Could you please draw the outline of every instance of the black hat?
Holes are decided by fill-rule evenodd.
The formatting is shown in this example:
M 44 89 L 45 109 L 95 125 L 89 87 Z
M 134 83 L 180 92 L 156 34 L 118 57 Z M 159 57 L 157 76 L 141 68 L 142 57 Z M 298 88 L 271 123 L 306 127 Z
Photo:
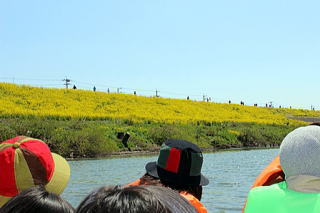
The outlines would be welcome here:
M 201 174 L 201 169 L 203 161 L 203 156 L 201 150 L 196 145 L 191 143 L 187 141 L 181 140 L 169 139 L 161 147 L 159 156 L 157 162 L 149 162 L 145 167 L 148 174 L 161 180 L 166 182 L 183 186 L 195 186 L 199 185 L 203 186 L 208 185 L 209 181 L 206 177 Z

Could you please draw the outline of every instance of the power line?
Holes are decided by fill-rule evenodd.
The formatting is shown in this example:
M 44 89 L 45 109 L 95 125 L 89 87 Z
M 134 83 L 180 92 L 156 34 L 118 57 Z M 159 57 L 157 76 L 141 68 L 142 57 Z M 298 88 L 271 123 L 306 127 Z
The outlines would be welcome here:
M 66 82 L 64 84 L 67 90 L 68 88 L 68 87 L 70 84 L 71 80 L 66 77 L 66 78 L 62 80 L 62 81 Z
M 0 79 L 8 79 L 12 80 L 25 81 L 59 81 L 61 80 L 53 79 L 39 79 L 23 78 L 7 77 L 0 77 Z
M 87 82 L 79 81 L 72 80 L 66 77 L 62 80 L 52 79 L 20 78 L 10 77 L 0 77 L 0 79 L 6 80 L 21 81 L 52 81 L 50 82 L 57 81 L 63 81 L 63 84 L 45 84 L 37 83 L 39 84 L 32 83 L 31 85 L 44 87 L 53 86 L 60 86 L 64 85 L 68 89 L 72 82 L 82 85 L 90 85 L 92 88 L 98 86 L 102 92 L 101 88 L 105 88 L 109 94 L 111 88 L 116 89 L 118 93 L 130 94 L 132 93 L 127 93 L 123 90 L 131 90 L 136 96 L 137 92 L 146 92 L 150 93 L 149 95 L 155 94 L 156 97 L 160 97 L 160 90 L 156 89 L 155 90 L 147 89 L 141 89 L 125 87 L 121 87 L 113 86 L 105 84 L 96 84 Z M 244 101 L 240 101 L 236 99 L 230 99 L 214 97 L 208 95 L 192 94 L 179 93 L 175 92 L 165 91 L 161 90 L 161 94 L 165 94 L 177 96 L 183 96 L 183 99 L 189 99 L 189 97 L 205 97 L 204 101 L 219 103 L 228 103 L 229 101 L 233 104 L 238 104 Z M 275 108 L 289 108 L 289 106 L 278 104 L 280 103 L 267 101 L 263 103 L 261 102 L 251 102 L 243 103 L 248 106 L 252 106 L 256 105 L 260 107 L 270 106 L 270 104 Z M 320 106 L 312 104 L 310 109 L 320 109 Z M 290 108 L 296 108 L 305 109 L 300 106 L 291 105 Z M 176 96 L 172 98 L 177 98 Z

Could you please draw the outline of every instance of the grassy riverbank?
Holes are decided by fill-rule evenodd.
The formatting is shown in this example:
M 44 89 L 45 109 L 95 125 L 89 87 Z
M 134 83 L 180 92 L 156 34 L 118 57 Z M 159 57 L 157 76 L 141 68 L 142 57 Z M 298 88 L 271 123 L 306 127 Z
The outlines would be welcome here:
M 177 138 L 189 140 L 207 150 L 248 147 L 271 147 L 278 146 L 285 135 L 297 126 L 273 125 L 249 123 L 234 123 L 230 122 L 203 124 L 196 125 L 190 124 L 140 123 L 134 124 L 119 120 L 92 121 L 83 119 L 60 120 L 39 118 L 2 118 L 0 124 L 0 137 L 1 141 L 8 139 L 17 135 L 25 135 L 36 138 L 40 138 L 48 143 L 52 150 L 66 157 L 94 157 L 121 151 L 148 151 L 157 150 L 163 141 L 169 138 Z M 126 148 L 119 137 L 119 133 L 129 133 L 130 137 Z
M 316 111 L 292 109 L 279 109 L 263 107 L 245 106 L 234 104 L 227 104 L 211 103 L 200 101 L 181 100 L 110 93 L 76 90 L 50 89 L 16 85 L 4 83 L 0 83 L 0 140 L 2 141 L 18 135 L 25 135 L 42 139 L 48 143 L 52 150 L 66 157 L 91 157 L 128 150 L 137 151 L 148 151 L 157 150 L 162 142 L 169 138 L 177 138 L 189 140 L 207 150 L 216 149 L 250 147 L 269 147 L 278 146 L 285 135 L 298 126 L 305 125 L 306 122 L 291 118 L 304 117 L 313 118 L 320 117 L 320 112 Z M 122 138 L 125 133 L 131 134 L 129 140 L 125 144 Z

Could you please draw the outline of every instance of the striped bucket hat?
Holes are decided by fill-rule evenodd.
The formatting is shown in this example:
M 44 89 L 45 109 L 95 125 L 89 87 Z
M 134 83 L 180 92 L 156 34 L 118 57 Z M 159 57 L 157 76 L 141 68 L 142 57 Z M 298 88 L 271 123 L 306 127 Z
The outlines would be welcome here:
M 149 162 L 145 167 L 148 174 L 161 180 L 170 183 L 182 186 L 195 186 L 199 185 L 203 186 L 208 185 L 209 181 L 206 177 L 201 174 L 201 169 L 203 161 L 203 156 L 201 150 L 196 145 L 191 143 L 187 141 L 181 140 L 169 139 L 161 147 L 159 156 L 157 162 Z
M 24 190 L 36 185 L 42 185 L 50 192 L 60 194 L 64 191 L 70 176 L 70 168 L 67 162 L 63 157 L 51 152 L 48 146 L 43 141 L 36 139 L 23 136 L 18 136 L 16 137 L 0 143 L 0 207 L 4 205 L 10 198 L 15 196 Z

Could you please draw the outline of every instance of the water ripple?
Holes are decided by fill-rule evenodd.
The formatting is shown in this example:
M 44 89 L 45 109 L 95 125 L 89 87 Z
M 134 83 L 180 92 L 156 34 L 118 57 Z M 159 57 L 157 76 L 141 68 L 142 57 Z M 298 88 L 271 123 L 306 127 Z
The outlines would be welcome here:
M 229 152 L 209 153 L 204 154 L 203 174 L 209 178 L 210 184 L 204 187 L 202 202 L 206 207 L 210 213 L 235 212 L 241 212 L 242 208 L 251 185 L 259 173 L 277 154 L 278 150 L 273 149 L 269 150 L 262 150 L 240 151 Z M 157 156 L 137 157 L 91 160 L 75 161 L 69 162 L 71 167 L 71 177 L 68 185 L 62 196 L 68 200 L 75 208 L 80 202 L 90 191 L 103 185 L 116 184 L 124 184 L 132 182 L 142 176 L 145 172 L 145 163 L 156 160 Z

